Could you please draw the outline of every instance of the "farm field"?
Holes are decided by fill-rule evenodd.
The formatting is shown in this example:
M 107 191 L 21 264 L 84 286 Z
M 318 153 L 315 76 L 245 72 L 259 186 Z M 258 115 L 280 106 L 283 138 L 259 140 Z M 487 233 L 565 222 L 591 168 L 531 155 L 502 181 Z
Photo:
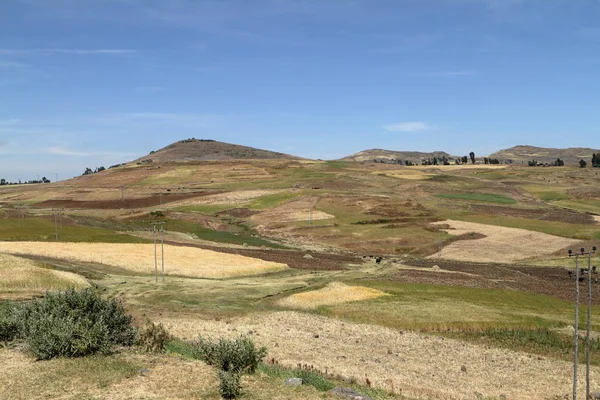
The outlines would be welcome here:
M 532 168 L 516 165 L 466 165 L 409 167 L 363 161 L 310 161 L 288 159 L 200 160 L 148 165 L 133 163 L 55 184 L 0 186 L 0 273 L 0 301 L 22 301 L 42 295 L 45 290 L 94 286 L 106 297 L 121 299 L 136 321 L 161 321 L 178 340 L 190 340 L 200 335 L 216 338 L 246 334 L 268 349 L 268 359 L 290 368 L 305 364 L 347 380 L 379 399 L 559 399 L 569 395 L 574 283 L 566 271 L 575 267 L 566 250 L 600 245 L 599 176 L 595 170 L 570 167 Z M 0 349 L 0 361 L 14 366 L 10 376 L 0 375 L 0 398 L 27 398 L 27 386 L 45 383 L 39 398 L 60 397 L 59 371 L 81 369 L 93 377 L 70 398 L 218 398 L 217 380 L 204 364 L 170 354 L 150 356 L 127 350 L 103 359 L 59 360 L 35 363 L 12 348 Z M 333 398 L 310 387 L 284 388 L 278 379 L 262 372 L 245 380 L 246 398 Z M 155 282 L 152 223 L 165 222 L 165 282 Z M 600 344 L 594 342 L 592 381 L 600 389 Z M 600 313 L 600 287 L 593 286 L 593 315 Z M 600 332 L 600 322 L 593 320 L 592 329 Z

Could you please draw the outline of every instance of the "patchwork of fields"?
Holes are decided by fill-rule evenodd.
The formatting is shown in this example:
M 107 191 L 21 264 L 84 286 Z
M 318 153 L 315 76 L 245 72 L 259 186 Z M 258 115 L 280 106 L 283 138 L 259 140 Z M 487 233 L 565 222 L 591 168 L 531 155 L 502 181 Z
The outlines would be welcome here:
M 192 161 L 158 165 L 130 165 L 56 184 L 0 187 L 0 303 L 42 296 L 44 291 L 95 286 L 106 296 L 120 298 L 137 320 L 161 321 L 179 339 L 247 334 L 268 348 L 268 358 L 289 367 L 305 364 L 376 391 L 374 397 L 382 399 L 500 399 L 560 399 L 570 391 L 570 338 L 564 335 L 573 324 L 572 292 L 574 285 L 567 272 L 575 267 L 566 250 L 600 245 L 600 209 L 595 195 L 600 179 L 591 169 L 468 165 L 410 167 L 364 162 L 331 162 L 273 159 L 265 160 Z M 86 361 L 92 377 L 106 383 L 101 387 L 81 385 L 80 398 L 168 397 L 163 384 L 179 393 L 176 398 L 217 398 L 214 377 L 209 377 L 204 365 L 164 356 L 148 357 L 123 353 L 102 361 L 115 366 L 107 378 L 96 360 Z M 0 349 L 0 359 L 20 371 L 0 378 L 0 398 L 26 398 L 26 387 L 36 380 L 29 375 L 37 371 L 48 386 L 39 398 L 56 398 L 59 390 L 52 383 L 51 368 Z M 155 222 L 166 222 L 165 282 L 154 282 L 155 262 L 152 227 Z M 268 398 L 330 398 L 304 387 L 284 395 L 272 392 L 273 381 L 262 375 L 249 379 L 246 387 L 270 393 Z M 592 354 L 592 381 L 600 386 L 600 355 Z M 600 312 L 600 286 L 593 286 L 593 314 Z M 161 371 L 191 390 L 186 392 L 166 383 Z M 128 396 L 117 395 L 131 380 L 140 386 Z M 191 382 L 180 370 L 196 372 L 204 382 Z M 150 365 L 151 373 L 140 377 L 133 372 Z M 62 371 L 74 367 L 65 360 L 55 363 Z M 593 320 L 593 331 L 600 331 L 600 324 Z M 158 245 L 158 270 L 162 262 Z

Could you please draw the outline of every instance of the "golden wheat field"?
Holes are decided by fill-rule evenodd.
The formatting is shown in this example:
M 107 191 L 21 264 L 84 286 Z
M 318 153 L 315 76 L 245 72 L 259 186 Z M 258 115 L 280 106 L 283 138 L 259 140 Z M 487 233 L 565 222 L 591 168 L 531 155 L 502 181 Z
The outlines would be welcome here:
M 538 256 L 548 255 L 580 241 L 527 230 L 460 221 L 447 220 L 434 224 L 443 225 L 449 225 L 450 229 L 444 230 L 453 235 L 461 235 L 473 232 L 483 234 L 485 238 L 473 240 L 463 240 L 457 241 L 441 249 L 442 250 L 429 258 L 435 258 L 439 257 L 461 261 L 480 262 L 514 262 Z
M 285 307 L 300 309 L 314 309 L 320 306 L 339 304 L 349 302 L 372 299 L 386 295 L 384 292 L 374 289 L 360 286 L 351 286 L 338 282 L 333 282 L 321 289 L 295 294 L 282 299 L 278 301 L 278 305 Z
M 150 244 L 75 243 L 10 242 L 0 242 L 0 252 L 12 254 L 28 254 L 51 258 L 110 265 L 141 273 L 154 273 L 154 245 Z M 164 245 L 165 274 L 183 276 L 195 278 L 210 278 L 215 279 L 249 275 L 254 275 L 280 271 L 288 268 L 286 264 L 275 263 L 238 255 L 221 253 L 209 250 L 188 247 Z M 161 263 L 160 245 L 158 251 L 158 268 Z
M 5 254 L 0 254 L 0 275 L 3 277 L 0 280 L 0 291 L 7 291 L 12 293 L 23 291 L 27 292 L 36 291 L 54 290 L 72 288 L 81 288 L 89 286 L 87 280 L 77 274 L 61 271 L 46 269 L 39 266 L 33 261 Z

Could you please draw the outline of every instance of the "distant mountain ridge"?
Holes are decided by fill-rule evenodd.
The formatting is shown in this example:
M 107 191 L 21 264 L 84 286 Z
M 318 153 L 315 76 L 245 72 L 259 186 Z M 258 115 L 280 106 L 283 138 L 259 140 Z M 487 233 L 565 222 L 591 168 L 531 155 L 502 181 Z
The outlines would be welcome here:
M 213 161 L 243 159 L 296 159 L 300 158 L 284 153 L 276 152 L 245 146 L 216 141 L 209 139 L 197 139 L 193 138 L 176 142 L 142 157 L 134 161 L 141 162 L 174 162 L 197 161 Z
M 589 148 L 568 148 L 564 149 L 554 148 L 547 148 L 524 145 L 519 145 L 510 148 L 498 151 L 488 157 L 497 158 L 502 162 L 507 160 L 511 160 L 515 163 L 526 163 L 527 161 L 534 160 L 540 162 L 552 162 L 559 158 L 563 160 L 567 164 L 577 164 L 582 158 L 589 164 L 594 153 L 600 153 L 600 150 L 596 150 Z
M 439 159 L 444 157 L 450 159 L 457 158 L 457 156 L 450 155 L 449 153 L 441 151 L 428 152 L 408 151 L 397 151 L 381 149 L 368 149 L 343 158 L 340 160 L 349 161 L 358 161 L 363 162 L 363 161 L 386 160 L 388 161 L 393 160 L 410 161 L 414 163 L 420 163 L 422 159 L 427 159 L 435 157 Z

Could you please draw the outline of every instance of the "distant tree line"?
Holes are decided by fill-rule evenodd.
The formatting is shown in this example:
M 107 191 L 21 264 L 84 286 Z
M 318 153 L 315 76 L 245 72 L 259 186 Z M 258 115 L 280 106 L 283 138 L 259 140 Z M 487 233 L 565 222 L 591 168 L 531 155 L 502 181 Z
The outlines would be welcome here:
M 554 162 L 550 163 L 544 163 L 533 160 L 528 161 L 528 166 L 532 167 L 539 166 L 545 167 L 554 166 L 564 166 L 564 162 L 562 159 L 558 158 Z
M 600 168 L 600 153 L 594 153 L 592 157 L 592 167 L 595 168 Z
M 82 175 L 85 176 L 85 175 L 89 175 L 101 172 L 106 170 L 107 169 L 103 166 L 99 167 L 98 167 L 93 170 L 91 168 L 87 167 Z
M 35 180 L 23 181 L 19 180 L 18 182 L 12 182 L 8 181 L 4 178 L 0 179 L 0 186 L 11 185 L 30 184 L 51 183 L 51 181 L 45 177 L 41 177 L 43 178 L 40 180 Z

